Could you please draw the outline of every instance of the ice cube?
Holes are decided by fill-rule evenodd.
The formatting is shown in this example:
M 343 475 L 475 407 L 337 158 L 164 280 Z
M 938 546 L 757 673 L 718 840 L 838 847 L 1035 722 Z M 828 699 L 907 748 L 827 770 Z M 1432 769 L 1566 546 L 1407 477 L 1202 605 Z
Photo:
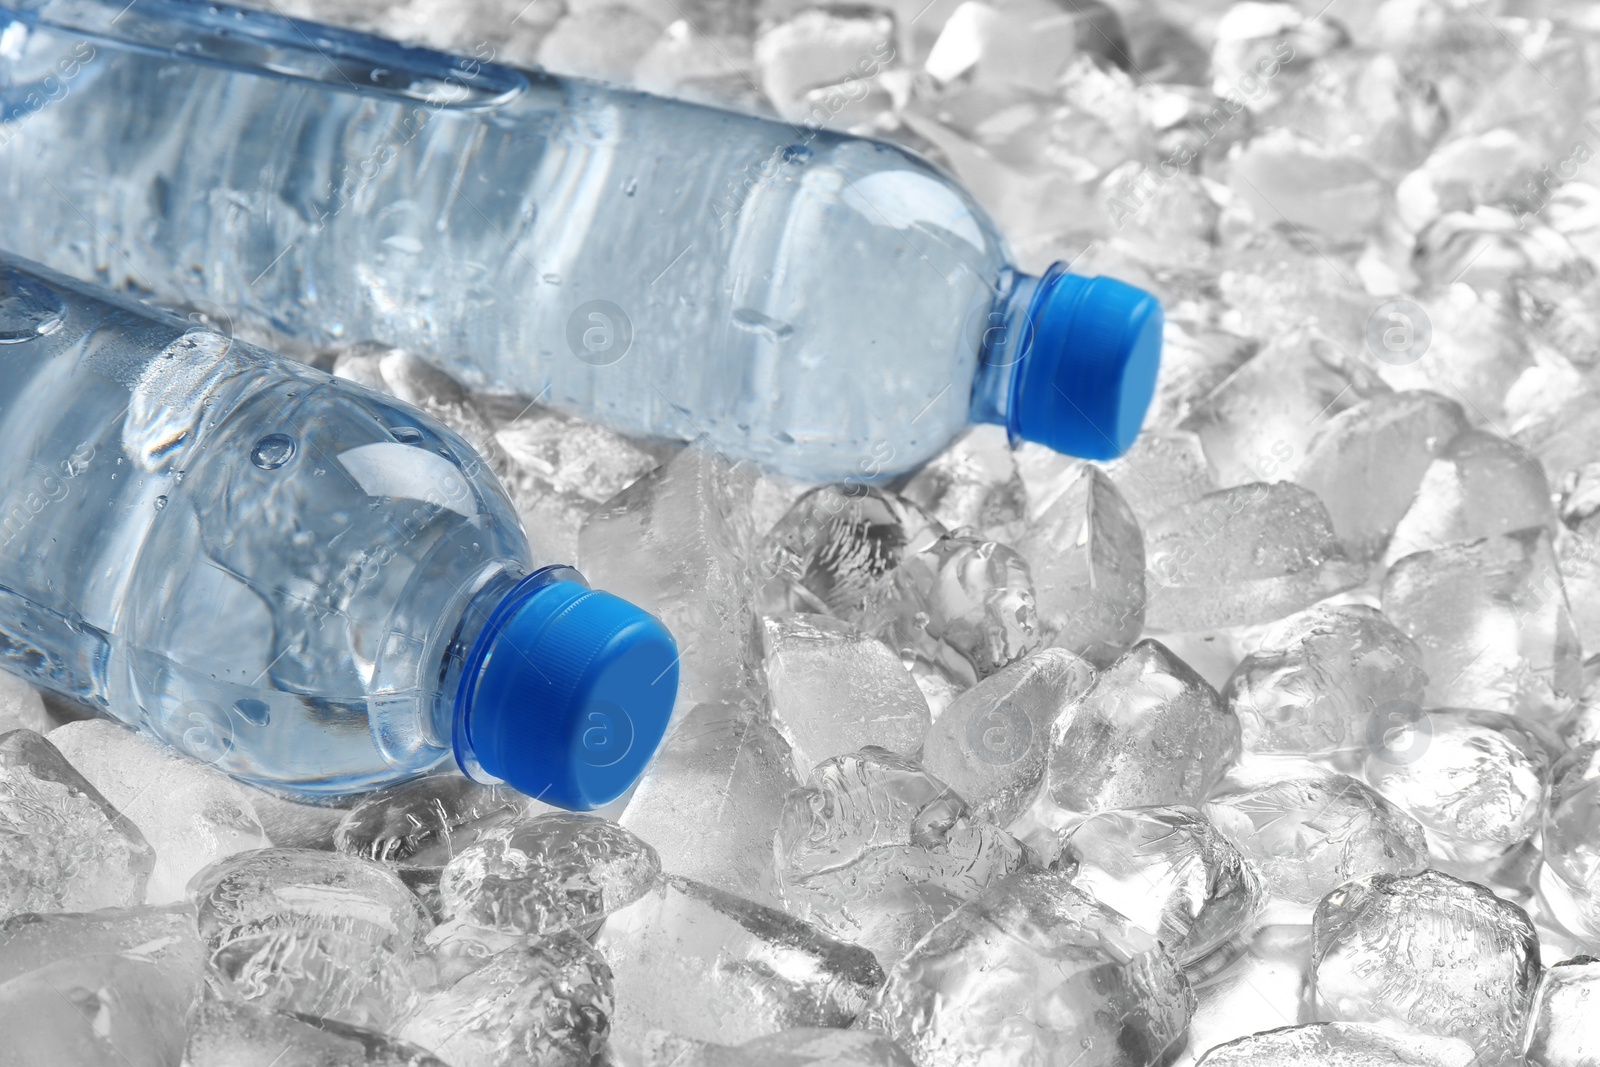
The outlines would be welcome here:
M 1196 406 L 1259 351 L 1260 345 L 1254 338 L 1219 329 L 1209 323 L 1199 323 L 1169 317 L 1164 327 L 1162 365 L 1155 396 L 1145 424 L 1145 435 L 1153 429 L 1174 430 L 1188 418 Z
M 1263 925 L 1253 933 L 1244 951 L 1219 972 L 1202 982 L 1195 977 L 1196 1008 L 1189 1029 L 1189 1051 L 1198 1057 L 1215 1046 L 1271 1028 L 1291 1027 L 1301 1022 L 1310 977 L 1312 932 L 1310 924 Z
M 961 797 L 911 759 L 871 747 L 822 762 L 813 772 L 808 785 L 789 793 L 774 843 L 775 866 L 780 893 L 786 910 L 836 937 L 871 949 L 883 965 L 892 965 L 934 924 L 993 881 L 1022 866 L 1026 858 L 1023 847 L 998 827 L 976 819 Z
M 800 784 L 790 746 L 770 724 L 763 709 L 748 705 L 700 704 L 686 713 L 646 770 L 620 818 L 621 824 L 656 848 L 665 870 L 762 903 L 778 904 L 771 885 L 772 841 L 787 792 Z
M 444 866 L 467 842 L 458 841 L 458 832 L 472 838 L 471 825 L 490 816 L 521 813 L 528 808 L 527 798 L 504 786 L 483 786 L 457 774 L 434 774 L 369 793 L 343 815 L 333 837 L 333 846 L 342 853 L 400 866 Z
M 1255 871 L 1227 839 L 1221 836 L 1197 810 L 1187 807 L 1151 807 L 1103 812 L 1081 822 L 1069 832 L 1052 867 L 1070 874 L 1070 883 L 1160 941 L 1181 966 L 1190 966 L 1250 933 L 1266 897 Z
M 183 1067 L 346 1067 L 451 1067 L 422 1049 L 376 1031 L 313 1016 L 269 1011 L 244 1003 L 209 998 L 199 1003 L 189 1021 L 187 1044 L 183 1051 Z
M 1062 649 L 1046 649 L 1001 671 L 958 696 L 930 728 L 923 745 L 923 766 L 967 800 L 978 815 L 1004 827 L 1021 814 L 1037 793 L 1045 775 L 1051 735 L 1055 725 L 1095 682 L 1095 672 L 1088 662 Z
M 1301 130 L 1270 128 L 1231 154 L 1229 164 L 1231 189 L 1240 204 L 1248 208 L 1257 226 L 1284 225 L 1301 233 L 1308 231 L 1336 243 L 1358 244 L 1384 222 L 1389 190 L 1382 174 L 1367 161 L 1352 153 L 1348 144 L 1329 145 L 1302 134 Z
M 1027 490 L 1021 479 L 1005 427 L 981 423 L 968 430 L 961 438 L 918 470 L 901 490 L 902 498 L 918 505 L 950 531 L 971 527 L 987 538 L 1013 544 L 1026 525 L 1028 507 Z
M 416 950 L 431 923 L 418 900 L 393 873 L 376 863 L 338 853 L 288 849 L 262 849 L 223 859 L 195 875 L 189 891 L 198 908 L 197 928 L 207 951 L 208 979 L 230 996 L 267 1009 L 306 1013 L 382 1030 L 403 1017 L 411 1004 L 418 976 Z
M 1315 915 L 1311 1004 L 1316 1020 L 1377 1023 L 1405 1032 L 1459 1038 L 1472 1046 L 1486 1063 L 1497 1063 L 1520 1053 L 1520 1033 L 1539 979 L 1538 939 L 1523 909 L 1500 899 L 1482 887 L 1430 869 L 1416 874 L 1372 874 L 1336 888 L 1318 905 Z
M 708 34 L 665 3 L 643 5 L 661 7 L 666 30 L 641 57 L 634 68 L 632 86 L 644 92 L 753 113 L 766 113 L 772 105 L 755 81 L 759 74 L 749 38 L 743 34 Z
M 0 922 L 0 984 L 67 957 L 123 955 L 157 965 L 176 987 L 186 980 L 198 991 L 202 976 L 202 948 L 195 930 L 193 909 L 185 906 L 110 908 L 87 912 L 22 913 Z
M 1348 354 L 1361 352 L 1365 343 L 1365 328 L 1377 302 L 1366 290 L 1354 269 L 1312 252 L 1278 229 L 1252 228 L 1242 233 L 1226 235 L 1220 272 L 1215 282 L 1227 305 L 1218 324 L 1229 332 L 1257 338 L 1273 339 L 1293 387 L 1285 391 L 1302 405 L 1333 381 L 1338 381 L 1343 367 L 1354 366 Z M 1317 366 L 1294 367 L 1295 355 L 1312 360 Z M 1359 398 L 1346 393 L 1335 405 L 1350 406 Z M 1289 426 L 1296 437 L 1317 427 Z M 1368 373 L 1354 379 L 1360 384 L 1371 380 Z M 1314 408 L 1304 415 L 1308 420 L 1318 414 Z M 1264 390 L 1271 392 L 1274 383 L 1264 382 Z M 1333 385 L 1335 392 L 1351 378 Z M 1324 401 L 1335 402 L 1336 392 Z M 1245 455 L 1243 461 L 1261 458 Z M 1330 339 L 1335 349 L 1325 347 Z M 1239 426 L 1248 435 L 1248 425 Z
M 1541 883 L 1547 896 L 1555 894 L 1560 916 L 1574 931 L 1600 940 L 1600 742 L 1587 742 L 1569 751 L 1553 768 L 1549 801 L 1542 825 L 1546 876 Z
M 538 66 L 553 73 L 623 84 L 628 84 L 636 65 L 662 35 L 663 25 L 633 7 L 622 4 L 602 4 L 569 14 L 557 22 L 541 43 L 538 54 Z
M 1253 754 L 1295 754 L 1335 758 L 1335 762 L 1354 767 L 1369 736 L 1381 736 L 1394 719 L 1418 711 L 1427 679 L 1416 644 L 1378 611 L 1360 604 L 1320 605 L 1282 621 L 1270 630 L 1260 649 L 1245 658 L 1230 677 L 1221 694 L 1240 722 L 1245 752 Z
M 837 941 L 810 924 L 782 912 L 685 879 L 670 876 L 642 899 L 608 918 L 594 944 L 612 968 L 616 998 L 613 1020 L 613 1046 L 636 1053 L 644 1047 L 649 1030 L 663 1029 L 710 1042 L 737 1043 L 792 1027 L 847 1027 L 861 1011 L 884 975 L 869 950 Z
M 1069 61 L 1078 54 L 1097 54 L 1126 65 L 1128 45 L 1115 9 L 1099 2 L 1070 5 L 1048 0 L 967 0 L 951 13 L 926 59 L 925 71 L 940 84 L 965 79 L 980 85 L 1013 86 L 1046 93 L 1055 88 Z
M 84 778 L 49 741 L 29 729 L 19 729 L 0 735 L 0 840 L 4 840 L 5 860 L 0 866 L 0 917 L 31 911 L 54 911 L 121 906 L 141 902 L 157 856 L 137 827 Z
M 1477 205 L 1500 202 L 1516 191 L 1547 162 L 1539 146 L 1523 133 L 1510 128 L 1499 128 L 1448 140 L 1431 153 L 1425 162 L 1399 182 L 1394 196 L 1399 221 L 1415 233 L 1446 212 L 1470 210 Z
M 253 805 L 252 792 L 213 767 L 180 755 L 151 738 L 109 721 L 97 719 L 65 724 L 50 733 L 50 742 L 139 830 L 155 851 L 155 864 L 148 881 L 145 902 L 159 904 L 183 899 L 188 880 L 200 869 L 226 856 L 271 845 Z
M 484 965 L 443 990 L 425 995 L 414 1013 L 398 1029 L 398 1036 L 436 1054 L 454 1067 L 500 1067 L 513 1064 L 550 1065 L 597 1063 L 606 1047 L 613 1004 L 611 974 L 604 960 L 578 933 L 566 930 L 523 941 L 492 956 Z
M 441 910 L 445 917 L 499 930 L 539 935 L 562 929 L 591 933 L 605 916 L 635 901 L 654 883 L 661 871 L 659 858 L 649 845 L 619 825 L 593 816 L 564 812 L 550 812 L 506 828 L 491 830 L 450 860 L 440 878 Z
M 151 960 L 128 954 L 79 955 L 61 959 L 0 984 L 0 1033 L 4 1033 L 3 1063 L 20 1067 L 71 1065 L 75 1067 L 162 1067 L 179 1062 L 184 1044 L 183 1020 L 198 990 L 192 975 L 176 973 Z
M 1549 761 L 1544 744 L 1527 724 L 1503 713 L 1458 709 L 1436 709 L 1395 724 L 1370 747 L 1365 759 L 1366 781 L 1423 825 L 1432 856 L 1453 864 L 1482 865 L 1491 863 L 1538 832 L 1549 775 Z
M 914 1061 L 892 1040 L 881 1034 L 821 1028 L 798 1028 L 759 1038 L 731 1047 L 660 1032 L 652 1034 L 646 1053 L 645 1067 L 914 1067 Z
M 791 615 L 766 619 L 766 664 L 775 726 L 792 748 L 797 772 L 803 776 L 819 761 L 872 744 L 896 752 L 911 752 L 919 746 L 931 722 L 925 698 L 895 652 L 882 642 L 840 620 L 823 615 Z
M 1149 639 L 1142 641 L 1098 676 L 1092 689 L 1058 722 L 1050 754 L 1049 787 L 1055 802 L 1068 810 L 1087 814 L 1120 808 L 1174 804 L 1199 805 L 1239 755 L 1240 725 L 1212 687 L 1161 644 Z
M 892 1035 L 918 1063 L 933 1067 L 966 1067 L 995 1062 L 1000 1049 L 1008 1062 L 1050 1062 L 1060 1056 L 1075 1057 L 1079 1067 L 1119 1067 L 1160 1062 L 1180 1041 L 1193 1007 L 1193 995 L 1179 967 L 1155 939 L 1074 888 L 1063 873 L 1026 867 L 992 886 L 937 925 L 892 971 L 864 1019 L 864 1027 Z
M 38 690 L 24 681 L 8 673 L 0 672 L 0 735 L 19 729 L 27 729 L 42 735 L 48 733 L 55 725 L 48 714 Z
M 1284 1064 L 1336 1064 L 1340 1067 L 1473 1067 L 1481 1063 L 1471 1045 L 1453 1038 L 1396 1033 L 1382 1026 L 1358 1023 L 1327 1022 L 1277 1029 L 1245 1036 L 1211 1049 L 1199 1062 L 1199 1067 L 1277 1067 Z
M 1031 567 L 1039 620 L 1054 644 L 1098 663 L 1109 663 L 1136 639 L 1146 619 L 1145 546 L 1137 519 L 1109 477 L 1097 467 L 1083 463 L 1055 499 L 1036 516 L 1016 546 Z
M 1600 519 L 1591 517 L 1574 529 L 1559 531 L 1555 540 L 1557 560 L 1579 646 L 1588 650 L 1600 649 Z
M 1600 1062 L 1600 1031 L 1594 1027 L 1595 1007 L 1600 1001 L 1600 960 L 1585 956 L 1564 961 L 1549 968 L 1543 973 L 1528 1019 L 1525 1034 L 1526 1067 L 1584 1067 Z
M 1191 502 L 1219 488 L 1208 465 L 1198 436 L 1188 431 L 1174 429 L 1156 430 L 1147 427 L 1123 456 L 1107 464 L 1105 470 L 1141 524 L 1146 524 L 1165 511 Z
M 753 577 L 748 561 L 748 476 L 703 443 L 688 448 L 608 501 L 585 522 L 580 538 L 579 566 L 593 585 L 625 598 L 658 616 L 673 634 L 682 653 L 679 700 L 683 707 L 704 700 L 735 699 L 755 682 L 750 676 L 756 621 L 752 611 Z
M 1524 714 L 1551 722 L 1568 708 L 1581 690 L 1580 653 L 1548 531 L 1533 529 L 1418 553 L 1401 559 L 1389 571 L 1383 583 L 1383 612 L 1420 646 L 1429 682 L 1425 695 L 1431 705 L 1478 708 Z
M 1412 873 L 1427 867 L 1428 859 L 1424 829 L 1402 810 L 1357 779 L 1306 764 L 1281 761 L 1236 768 L 1202 809 L 1217 829 L 1253 864 L 1278 905 L 1267 912 L 1272 922 L 1304 921 L 1311 906 L 1340 884 L 1367 875 Z
M 1233 4 L 1215 24 L 1212 51 L 1213 91 L 1219 96 L 1239 98 L 1259 110 L 1265 110 L 1301 84 L 1299 74 L 1315 60 L 1350 44 L 1348 31 L 1336 20 L 1306 15 L 1288 3 L 1241 2 Z
M 1412 307 L 1395 310 L 1395 301 L 1368 298 L 1361 321 L 1368 332 L 1353 342 L 1379 358 L 1378 373 L 1389 386 L 1398 390 L 1431 390 L 1461 401 L 1475 420 L 1490 421 L 1501 418 L 1514 384 L 1530 364 L 1524 328 L 1516 316 L 1514 296 L 1479 290 L 1461 281 L 1431 293 L 1420 294 Z M 1385 314 L 1392 325 L 1380 329 Z
M 852 96 L 864 95 L 873 79 L 894 61 L 894 20 L 887 12 L 869 7 L 846 9 L 814 7 L 800 11 L 790 19 L 769 25 L 756 37 L 753 54 L 760 70 L 760 84 L 782 119 L 822 127 L 833 115 L 825 110 L 819 116 L 807 95 L 813 90 L 836 86 Z

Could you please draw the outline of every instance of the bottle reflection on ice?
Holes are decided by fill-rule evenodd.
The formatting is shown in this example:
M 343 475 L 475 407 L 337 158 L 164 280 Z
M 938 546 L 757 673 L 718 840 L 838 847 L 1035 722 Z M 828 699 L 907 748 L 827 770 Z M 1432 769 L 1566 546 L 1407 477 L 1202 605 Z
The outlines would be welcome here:
M 834 480 L 893 475 L 932 457 L 972 420 L 1005 423 L 1013 434 L 1094 459 L 1118 455 L 1134 438 L 1151 394 L 1160 350 L 1161 309 L 1148 294 L 1110 279 L 1014 271 L 996 228 L 958 184 L 900 147 L 492 64 L 487 53 L 457 58 L 271 14 L 185 0 L 0 0 L 0 197 L 29 209 L 0 215 L 0 244 L 74 276 L 135 288 L 174 305 L 219 305 L 250 330 L 319 344 L 381 340 L 448 363 L 465 377 L 506 387 L 633 435 L 695 438 L 802 478 Z
M 0 666 L 102 710 L 242 779 L 308 794 L 340 794 L 419 774 L 452 754 L 475 778 L 498 778 L 552 803 L 585 809 L 610 801 L 630 784 L 661 738 L 676 690 L 676 650 L 661 623 L 624 600 L 588 588 L 570 567 L 540 566 L 503 491 L 463 440 L 406 404 L 0 254 Z

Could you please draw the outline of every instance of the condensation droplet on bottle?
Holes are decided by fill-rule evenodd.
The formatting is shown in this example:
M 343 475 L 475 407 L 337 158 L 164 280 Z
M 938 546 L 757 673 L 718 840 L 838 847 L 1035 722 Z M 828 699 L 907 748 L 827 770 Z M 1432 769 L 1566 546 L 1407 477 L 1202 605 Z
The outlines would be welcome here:
M 415 427 L 407 426 L 392 427 L 390 433 L 398 443 L 413 444 L 422 440 L 423 436 L 422 432 Z
M 11 268 L 0 266 L 0 344 L 16 344 L 47 336 L 60 328 L 66 314 L 65 301 L 54 289 Z
M 293 457 L 296 451 L 295 441 L 285 434 L 276 433 L 264 437 L 257 442 L 251 454 L 251 460 L 254 465 L 263 470 L 275 470 L 287 464 Z
M 154 507 L 158 510 L 164 509 L 168 503 L 168 499 L 167 495 L 163 494 L 156 497 L 154 501 Z

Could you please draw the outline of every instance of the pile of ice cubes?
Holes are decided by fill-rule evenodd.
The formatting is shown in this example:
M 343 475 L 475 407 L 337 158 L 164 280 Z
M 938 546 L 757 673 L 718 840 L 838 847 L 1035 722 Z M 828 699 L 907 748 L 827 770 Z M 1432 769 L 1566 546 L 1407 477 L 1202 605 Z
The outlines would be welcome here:
M 1028 269 L 1059 258 L 1151 287 L 1168 306 L 1167 359 L 1154 412 L 1133 452 L 1109 465 L 1073 461 L 980 427 L 907 481 L 875 487 L 792 486 L 697 447 L 637 443 L 512 397 L 471 394 L 409 353 L 370 345 L 324 355 L 331 369 L 415 401 L 477 442 L 513 495 L 541 551 L 660 614 L 682 643 L 684 685 L 674 730 L 633 795 L 601 818 L 559 812 L 446 773 L 328 809 L 302 806 L 247 788 L 104 720 L 81 721 L 12 681 L 0 697 L 0 1062 L 173 1067 L 352 1065 L 707 1067 L 1275 1064 L 1574 1067 L 1599 1061 L 1600 939 L 1600 656 L 1600 489 L 1600 171 L 1591 172 L 1600 81 L 1600 17 L 1582 0 L 1331 0 L 1298 4 L 1169 0 L 904 0 L 808 7 L 804 1 L 307 0 L 289 9 L 432 44 L 903 141 L 950 167 L 1002 221 Z

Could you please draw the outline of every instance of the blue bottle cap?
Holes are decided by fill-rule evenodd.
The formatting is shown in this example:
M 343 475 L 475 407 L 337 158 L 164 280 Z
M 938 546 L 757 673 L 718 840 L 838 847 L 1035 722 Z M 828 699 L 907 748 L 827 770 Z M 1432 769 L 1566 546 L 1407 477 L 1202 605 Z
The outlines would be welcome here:
M 1122 455 L 1135 440 L 1154 392 L 1160 361 L 1164 316 L 1158 299 L 1144 290 L 1107 277 L 1085 277 L 1068 273 L 1058 262 L 1040 280 L 1028 310 L 1028 338 L 1013 379 L 1007 422 L 1011 434 L 1081 458 L 1104 460 Z
M 517 585 L 499 606 L 476 641 L 462 679 L 458 715 L 458 757 L 464 739 L 470 757 L 484 772 L 545 803 L 573 810 L 598 808 L 624 794 L 654 754 L 667 728 L 677 692 L 679 652 L 671 635 L 657 619 L 628 601 L 573 580 L 539 581 L 539 573 Z

